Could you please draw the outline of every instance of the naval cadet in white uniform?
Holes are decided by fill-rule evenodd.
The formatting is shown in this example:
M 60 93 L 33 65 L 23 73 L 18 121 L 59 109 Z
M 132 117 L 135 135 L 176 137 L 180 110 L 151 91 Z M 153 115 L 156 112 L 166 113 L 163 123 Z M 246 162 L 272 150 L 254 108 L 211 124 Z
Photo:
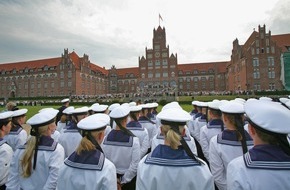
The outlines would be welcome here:
M 287 141 L 287 136 L 290 132 L 290 111 L 282 105 L 275 103 L 256 100 L 252 100 L 245 103 L 245 112 L 249 122 L 248 126 L 250 135 L 252 136 L 254 143 L 254 147 L 246 154 L 231 161 L 228 166 L 227 181 L 228 189 L 233 190 L 243 190 L 241 189 L 254 190 L 258 189 L 269 190 L 275 189 L 284 190 L 289 190 L 290 188 L 289 178 L 290 174 L 290 149 L 289 144 Z
M 253 142 L 249 134 L 244 129 L 244 123 L 243 119 L 244 111 L 244 105 L 235 101 L 230 101 L 223 104 L 219 107 L 222 112 L 222 116 L 223 122 L 226 128 L 224 131 L 215 136 L 211 138 L 210 143 L 209 154 L 209 158 L 210 168 L 213 175 L 217 187 L 221 190 L 226 190 L 227 188 L 226 180 L 227 168 L 229 162 L 235 158 L 243 155 L 247 150 L 253 146 Z
M 210 139 L 214 136 L 218 134 L 222 131 L 224 130 L 224 125 L 222 120 L 221 117 L 222 114 L 219 108 L 220 105 L 222 104 L 221 101 L 216 101 L 212 102 L 209 102 L 208 105 L 208 110 L 209 122 L 200 129 L 200 144 L 204 155 L 207 160 L 209 160 L 209 147 Z
M 140 146 L 139 139 L 131 131 L 126 128 L 127 121 L 130 110 L 129 106 L 119 106 L 111 111 L 109 115 L 114 120 L 116 124 L 116 128 L 111 130 L 109 134 L 105 138 L 102 145 L 106 158 L 113 162 L 116 167 L 118 180 L 118 185 L 122 186 L 122 190 L 126 189 L 131 190 L 135 190 L 135 183 L 137 171 L 137 167 L 140 160 Z
M 129 123 L 127 123 L 127 129 L 131 131 L 136 137 L 138 137 L 140 145 L 140 150 L 141 158 L 145 155 L 150 147 L 149 137 L 147 129 L 142 126 L 138 121 L 140 113 L 142 109 L 142 107 L 140 106 L 130 106 L 130 118 L 131 118 Z
M 137 190 L 174 190 L 178 189 L 187 190 L 195 189 L 202 190 L 214 190 L 214 184 L 213 177 L 209 170 L 207 164 L 191 152 L 185 141 L 182 137 L 181 133 L 184 133 L 184 126 L 191 117 L 189 113 L 180 109 L 173 108 L 161 111 L 156 117 L 161 120 L 162 128 L 164 129 L 165 137 L 164 144 L 159 145 L 150 153 L 143 158 L 138 165 L 138 169 L 136 187 Z
M 19 110 L 15 110 L 12 119 L 12 127 L 9 134 L 4 137 L 4 138 L 8 144 L 12 147 L 13 151 L 14 151 L 20 146 L 25 144 L 27 140 L 28 135 L 26 131 L 22 128 L 22 125 L 25 124 L 26 120 L 26 114 L 28 110 L 26 109 L 17 109 Z
M 0 188 L 1 190 L 5 190 L 6 188 L 5 184 L 6 184 L 8 177 L 9 170 L 12 157 L 13 153 L 13 149 L 9 146 L 3 138 L 6 135 L 10 132 L 12 125 L 11 121 L 12 119 L 13 111 L 8 111 L 0 113 L 0 169 Z
M 116 169 L 113 163 L 106 158 L 100 145 L 103 141 L 105 130 L 111 118 L 106 114 L 102 113 L 98 113 L 87 117 L 79 122 L 77 125 L 80 130 L 83 137 L 75 152 L 68 157 L 65 161 L 63 165 L 60 169 L 57 188 L 60 190 L 62 189 L 77 190 L 116 190 L 117 186 Z
M 72 120 L 67 128 L 60 136 L 58 140 L 58 141 L 63 147 L 65 151 L 65 157 L 67 157 L 76 150 L 76 149 L 80 142 L 82 138 L 82 137 L 77 127 L 77 123 L 88 116 L 88 111 L 89 111 L 88 107 L 80 107 L 82 108 L 77 108 L 73 110 L 70 112 L 72 115 Z
M 94 104 L 91 106 L 92 114 L 101 113 L 103 113 L 108 115 L 109 111 L 108 109 L 108 105 L 100 104 Z M 107 126 L 105 130 L 105 136 L 107 136 L 107 135 L 111 130 L 110 121 L 109 121 Z
M 64 160 L 64 150 L 62 146 L 54 141 L 51 137 L 52 131 L 56 130 L 55 118 L 59 110 L 52 109 L 43 111 L 35 115 L 26 122 L 31 125 L 31 136 L 27 142 L 27 144 L 20 147 L 15 151 L 11 164 L 8 180 L 6 184 L 8 190 L 41 190 L 56 189 L 58 175 L 59 169 L 62 164 Z

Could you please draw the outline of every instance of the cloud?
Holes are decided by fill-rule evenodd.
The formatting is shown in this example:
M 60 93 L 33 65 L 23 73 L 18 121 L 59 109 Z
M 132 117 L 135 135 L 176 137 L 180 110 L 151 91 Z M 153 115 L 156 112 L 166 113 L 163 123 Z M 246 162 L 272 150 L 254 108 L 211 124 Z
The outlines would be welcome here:
M 187 63 L 217 61 L 226 61 L 230 59 L 233 39 L 238 38 L 241 44 L 245 42 L 251 33 L 252 29 L 264 24 L 271 30 L 272 34 L 289 33 L 288 25 L 290 17 L 289 10 L 289 0 L 274 0 L 270 1 L 258 0 L 233 1 L 223 0 L 218 1 L 214 0 L 197 1 L 187 0 L 180 1 L 154 0 L 141 1 L 137 0 L 59 0 L 46 1 L 38 0 L 31 1 L 15 0 L 0 1 L 0 39 L 1 43 L 0 50 L 0 63 L 49 58 L 61 56 L 64 48 L 68 48 L 71 53 L 74 49 L 79 56 L 85 54 L 89 55 L 91 62 L 110 68 L 113 64 L 118 68 L 138 66 L 138 57 L 145 55 L 145 48 L 152 48 L 153 29 L 159 25 L 158 14 L 161 13 L 163 20 L 160 25 L 166 27 L 167 43 L 170 47 L 170 53 L 178 53 L 178 63 Z

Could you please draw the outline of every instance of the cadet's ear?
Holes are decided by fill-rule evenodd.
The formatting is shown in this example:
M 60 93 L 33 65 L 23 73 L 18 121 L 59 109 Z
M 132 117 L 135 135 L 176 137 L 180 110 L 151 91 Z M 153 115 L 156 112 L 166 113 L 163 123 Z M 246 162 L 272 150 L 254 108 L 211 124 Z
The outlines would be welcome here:
M 181 135 L 184 136 L 185 136 L 185 128 L 183 128 Z

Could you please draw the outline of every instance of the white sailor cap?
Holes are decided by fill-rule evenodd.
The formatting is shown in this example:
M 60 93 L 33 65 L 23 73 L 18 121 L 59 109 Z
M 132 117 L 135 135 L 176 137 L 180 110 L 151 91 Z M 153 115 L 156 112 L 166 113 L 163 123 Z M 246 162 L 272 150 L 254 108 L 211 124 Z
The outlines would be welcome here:
M 154 108 L 156 106 L 152 103 L 148 103 L 146 104 L 149 109 L 152 108 Z
M 115 108 L 120 106 L 120 104 L 118 103 L 114 103 L 112 104 L 108 107 L 109 111 L 111 111 Z
M 63 110 L 63 113 L 69 115 L 73 113 L 71 113 L 74 109 L 74 107 L 72 106 L 70 106 L 66 108 Z
M 117 107 L 111 111 L 109 115 L 110 117 L 115 119 L 118 118 L 122 118 L 129 115 L 130 109 L 129 107 L 125 106 L 121 106 Z
M 77 126 L 78 128 L 83 130 L 94 131 L 101 130 L 105 129 L 109 122 L 110 122 L 110 117 L 106 114 L 102 113 L 98 113 L 89 116 L 83 119 L 79 122 L 78 122 Z
M 260 97 L 259 100 L 268 101 L 272 101 L 272 98 L 268 97 Z
M 196 106 L 201 107 L 208 107 L 208 102 L 203 102 L 199 101 Z
M 182 109 L 178 108 L 170 108 L 172 109 L 167 109 L 163 110 L 158 114 L 156 115 L 157 119 L 160 119 L 162 124 L 167 124 L 171 125 L 168 123 L 176 123 L 180 125 L 185 125 L 187 121 L 191 120 L 191 118 L 190 114 Z
M 130 112 L 138 112 L 142 110 L 142 107 L 138 105 L 139 106 L 131 106 L 130 108 Z
M 153 102 L 152 104 L 153 108 L 157 108 L 159 104 L 157 102 Z
M 175 108 L 182 109 L 182 108 L 179 104 L 178 102 L 174 101 L 169 103 L 168 103 L 162 107 L 161 111 L 168 109 Z
M 219 108 L 223 113 L 236 114 L 243 114 L 244 112 L 244 105 L 234 100 L 232 101 L 226 102 L 222 104 Z
M 0 115 L 0 121 L 9 120 L 11 120 L 14 113 L 13 111 L 4 111 L 6 112 L 1 112 Z
M 86 106 L 78 108 L 77 108 L 71 111 L 70 113 L 74 115 L 84 115 L 88 114 L 89 108 Z
M 53 109 L 47 109 L 45 110 L 40 112 L 36 114 L 29 119 L 28 118 L 27 123 L 31 125 L 31 127 L 39 127 L 47 125 L 55 122 L 55 118 L 59 110 Z
M 50 110 L 54 110 L 54 108 L 50 107 L 46 107 L 48 108 L 43 108 L 38 111 L 39 113 L 42 112 Z
M 14 117 L 24 116 L 28 111 L 28 109 L 18 109 L 20 110 L 15 110 L 13 116 Z
M 290 99 L 288 98 L 281 97 L 280 99 L 279 97 L 279 101 L 284 104 L 286 104 Z
M 192 101 L 192 105 L 198 105 L 196 104 L 200 101 L 193 100 L 195 101 Z
M 280 104 L 257 100 L 256 101 L 252 101 L 246 102 L 245 107 L 245 112 L 247 116 L 250 120 L 252 122 L 259 127 L 268 131 L 276 133 L 285 134 L 289 134 L 290 132 L 290 110 Z
M 61 100 L 61 103 L 65 103 L 70 101 L 70 99 L 68 98 Z
M 131 107 L 132 106 L 136 106 L 136 102 L 129 102 L 129 106 Z
M 208 108 L 217 110 L 221 110 L 219 108 L 220 105 L 221 107 L 222 103 L 221 101 L 211 101 L 213 102 L 208 102 Z
M 125 102 L 126 103 L 122 103 L 121 106 L 125 106 L 130 107 L 129 103 Z
M 288 108 L 289 110 L 290 108 L 290 101 L 286 102 L 285 104 Z
M 236 98 L 233 100 L 239 103 L 244 104 L 245 104 L 246 100 L 242 98 Z
M 100 104 L 102 105 L 95 105 L 91 106 L 91 110 L 95 112 L 104 112 L 106 109 L 107 111 L 108 105 Z

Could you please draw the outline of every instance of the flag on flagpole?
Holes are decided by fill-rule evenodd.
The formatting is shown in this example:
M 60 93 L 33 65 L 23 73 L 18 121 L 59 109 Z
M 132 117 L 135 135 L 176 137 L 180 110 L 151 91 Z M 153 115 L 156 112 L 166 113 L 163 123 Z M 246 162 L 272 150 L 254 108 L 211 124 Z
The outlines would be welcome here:
M 163 21 L 163 19 L 159 13 L 159 19 Z

